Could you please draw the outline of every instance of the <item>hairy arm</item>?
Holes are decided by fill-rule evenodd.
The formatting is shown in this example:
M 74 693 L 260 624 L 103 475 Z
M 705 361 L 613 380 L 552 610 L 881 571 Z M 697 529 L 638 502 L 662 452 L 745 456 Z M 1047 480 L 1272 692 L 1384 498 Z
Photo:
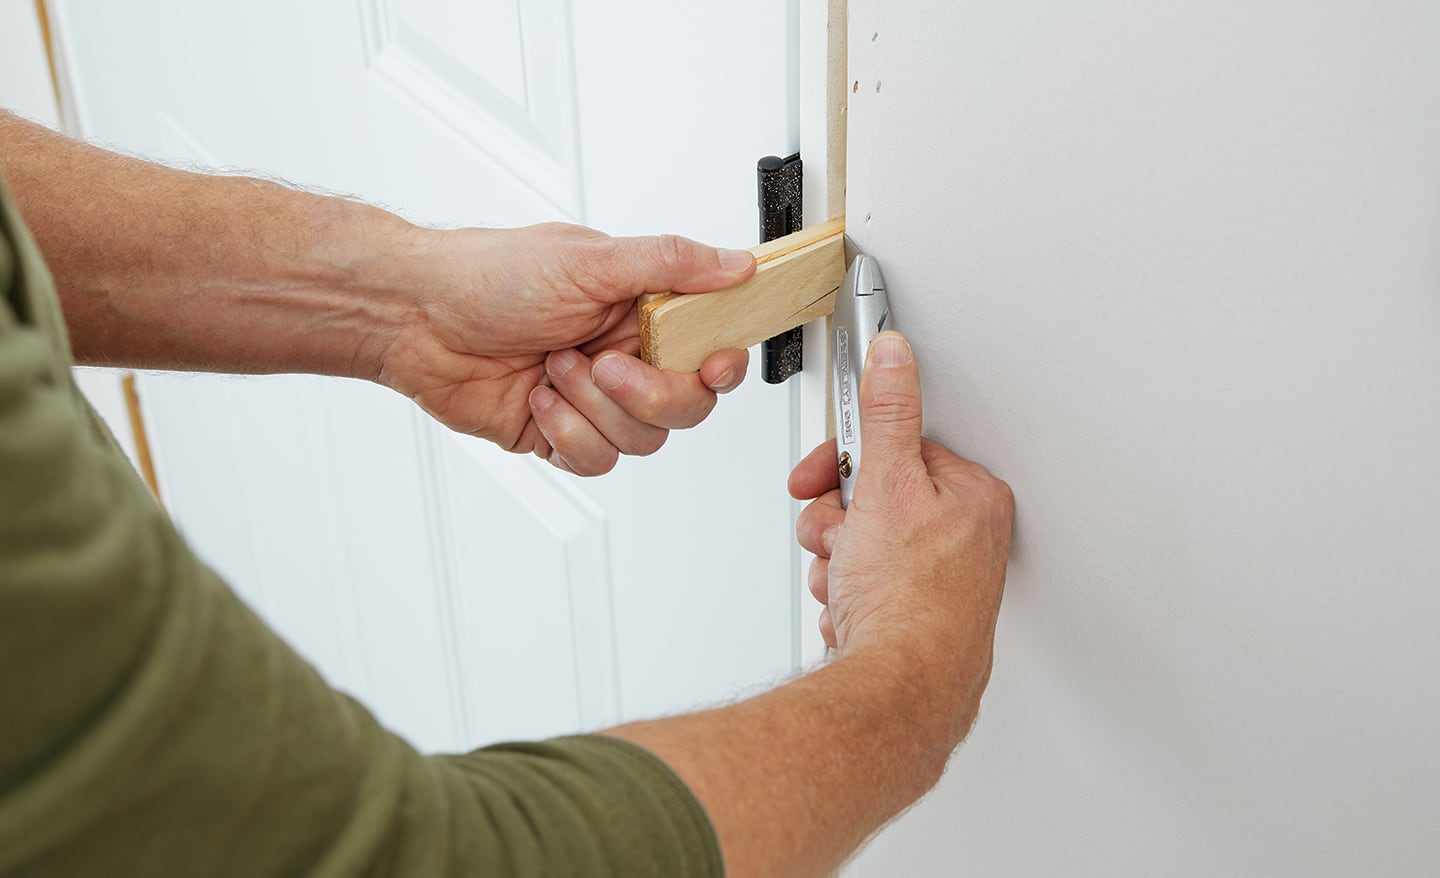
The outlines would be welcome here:
M 636 297 L 652 291 L 709 292 L 734 286 L 754 273 L 754 260 L 747 251 L 725 251 L 673 236 L 615 238 L 576 225 L 550 224 L 518 229 L 425 229 L 371 205 L 292 189 L 266 180 L 189 173 L 108 152 L 0 112 L 0 168 L 54 276 L 76 360 L 84 364 L 245 373 L 303 372 L 374 380 L 411 398 L 445 425 L 518 452 L 532 452 L 567 471 L 590 476 L 610 470 L 620 454 L 653 454 L 673 429 L 697 425 L 714 408 L 716 397 L 742 382 L 749 356 L 738 350 L 717 351 L 693 374 L 661 372 L 640 362 Z
M 952 750 L 959 744 L 975 715 L 979 691 L 957 707 L 949 697 L 935 697 L 952 683 L 938 678 L 933 669 L 902 656 L 855 654 L 843 657 L 783 687 L 730 707 L 619 727 L 608 732 L 651 750 L 681 776 L 700 800 L 716 829 L 729 876 L 828 876 L 877 828 L 919 798 L 937 782 Z
M 296 191 L 275 183 L 244 177 L 216 177 L 181 171 L 112 153 L 68 138 L 0 112 L 0 153 L 11 190 L 55 278 L 76 361 L 85 364 L 246 373 L 300 372 L 377 379 L 386 350 L 417 307 L 393 280 L 419 252 L 420 230 L 382 210 L 346 200 Z

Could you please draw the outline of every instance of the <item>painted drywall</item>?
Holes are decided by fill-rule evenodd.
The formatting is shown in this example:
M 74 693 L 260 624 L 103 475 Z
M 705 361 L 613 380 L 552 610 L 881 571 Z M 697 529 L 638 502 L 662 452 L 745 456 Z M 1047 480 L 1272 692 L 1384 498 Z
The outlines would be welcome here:
M 1083 4 L 851 0 L 848 208 L 851 235 L 883 264 L 898 321 L 912 336 L 924 374 L 928 432 L 1008 478 L 1019 500 L 1016 539 L 992 682 L 976 729 L 935 794 L 872 842 L 848 874 L 1020 876 L 1435 875 L 1434 828 L 1440 821 L 1440 684 L 1440 81 L 1440 6 L 1412 2 Z

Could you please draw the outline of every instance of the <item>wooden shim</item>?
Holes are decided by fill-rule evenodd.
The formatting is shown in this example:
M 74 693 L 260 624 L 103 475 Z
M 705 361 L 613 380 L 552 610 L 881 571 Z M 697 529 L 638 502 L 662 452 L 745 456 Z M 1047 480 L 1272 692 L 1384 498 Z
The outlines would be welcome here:
M 746 348 L 833 311 L 835 295 L 845 274 L 844 217 L 751 248 L 757 260 L 757 272 L 750 280 L 728 291 L 700 294 L 669 294 L 639 306 L 639 315 L 642 358 L 654 367 L 676 371 L 695 371 L 709 354 L 724 348 Z

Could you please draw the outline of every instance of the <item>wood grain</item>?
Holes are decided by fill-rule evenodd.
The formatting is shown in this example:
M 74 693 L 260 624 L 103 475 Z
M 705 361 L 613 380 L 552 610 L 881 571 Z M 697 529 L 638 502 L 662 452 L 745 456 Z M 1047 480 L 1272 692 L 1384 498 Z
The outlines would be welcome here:
M 707 355 L 723 348 L 745 348 L 833 311 L 834 295 L 845 275 L 843 217 L 752 248 L 758 264 L 756 274 L 750 280 L 728 291 L 702 294 L 670 294 L 639 306 L 642 359 L 655 367 L 677 371 L 696 371 Z

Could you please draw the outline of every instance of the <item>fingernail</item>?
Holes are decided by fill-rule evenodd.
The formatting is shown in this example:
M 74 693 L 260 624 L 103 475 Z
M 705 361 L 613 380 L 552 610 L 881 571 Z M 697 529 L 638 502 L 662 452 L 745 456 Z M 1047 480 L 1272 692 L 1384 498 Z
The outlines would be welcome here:
M 555 393 L 547 387 L 540 386 L 534 389 L 530 396 L 530 402 L 533 408 L 538 412 L 542 412 L 547 410 L 554 405 L 556 398 Z
M 561 377 L 573 368 L 579 360 L 579 355 L 572 349 L 564 349 L 552 353 L 549 357 L 547 363 L 547 371 L 554 377 Z
M 827 555 L 832 554 L 834 545 L 838 531 L 838 525 L 834 525 L 826 529 L 822 534 L 822 545 Z
M 880 366 L 899 366 L 909 364 L 913 359 L 913 351 L 905 338 L 897 333 L 886 333 L 877 338 L 873 343 L 871 348 L 870 357 L 874 364 Z
M 748 251 L 727 249 L 719 249 L 717 253 L 721 267 L 726 271 L 737 272 L 745 270 L 750 264 L 752 257 Z
M 628 376 L 628 366 L 621 355 L 616 354 L 599 358 L 592 367 L 592 377 L 595 382 L 602 390 L 609 391 L 614 390 L 624 383 Z
M 734 368 L 730 368 L 721 374 L 710 386 L 712 390 L 723 393 L 733 388 L 735 377 L 735 372 Z

